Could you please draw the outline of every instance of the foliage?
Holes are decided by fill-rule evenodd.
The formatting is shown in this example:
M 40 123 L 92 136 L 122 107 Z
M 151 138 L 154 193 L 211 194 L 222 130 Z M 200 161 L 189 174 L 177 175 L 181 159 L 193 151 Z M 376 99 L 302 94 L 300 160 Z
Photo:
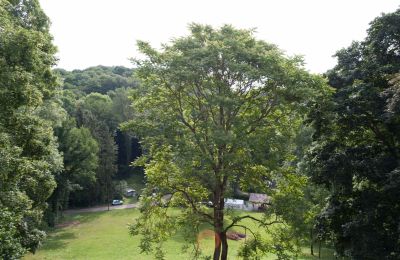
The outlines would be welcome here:
M 58 210 L 62 210 L 68 208 L 68 202 L 78 204 L 82 201 L 91 201 L 89 195 L 91 190 L 96 182 L 96 171 L 99 165 L 98 158 L 99 149 L 98 144 L 91 134 L 89 129 L 83 127 L 79 128 L 75 127 L 67 130 L 62 137 L 61 149 L 64 155 L 64 160 L 65 170 L 57 179 L 58 186 L 54 194 L 59 196 Z
M 398 259 L 400 255 L 400 235 L 398 225 L 399 207 L 400 159 L 400 129 L 398 108 L 399 104 L 398 93 L 398 84 L 395 76 L 400 70 L 400 9 L 393 13 L 384 14 L 371 22 L 367 38 L 361 42 L 354 42 L 350 47 L 337 51 L 338 64 L 327 73 L 330 85 L 337 90 L 332 100 L 326 100 L 316 107 L 310 117 L 314 122 L 316 132 L 314 136 L 315 144 L 310 153 L 309 160 L 314 182 L 324 184 L 330 191 L 329 203 L 319 220 L 321 229 L 333 236 L 337 253 L 342 256 L 348 256 L 354 259 Z
M 91 67 L 84 70 L 74 70 L 70 72 L 62 69 L 56 69 L 56 72 L 60 75 L 63 80 L 63 84 L 64 88 L 75 92 L 82 95 L 87 94 L 94 92 L 105 94 L 118 88 L 134 88 L 137 84 L 132 76 L 133 70 L 131 69 L 120 66 L 113 67 L 99 66 Z
M 68 174 L 70 179 L 73 183 L 77 183 L 81 186 L 86 186 L 82 184 L 86 182 L 90 183 L 95 181 L 95 171 L 98 164 L 98 160 L 97 156 L 98 152 L 98 145 L 91 135 L 89 130 L 86 128 L 72 128 L 67 134 L 65 143 L 64 158 L 66 165 L 68 165 L 65 170 L 69 172 Z
M 115 67 L 97 66 L 82 70 L 67 71 L 62 69 L 55 69 L 55 72 L 59 75 L 62 80 L 63 91 L 59 98 L 62 103 L 63 108 L 67 111 L 69 116 L 76 119 L 78 127 L 82 125 L 84 119 L 87 127 L 91 129 L 103 127 L 105 123 L 113 137 L 118 148 L 118 157 L 116 162 L 118 166 L 118 172 L 116 177 L 121 178 L 129 177 L 132 173 L 133 168 L 128 165 L 141 153 L 139 144 L 131 132 L 123 132 L 118 128 L 118 124 L 124 121 L 129 120 L 133 117 L 133 110 L 131 106 L 131 102 L 128 97 L 130 89 L 137 87 L 137 81 L 132 76 L 133 70 L 131 69 L 119 66 Z M 94 118 L 89 120 L 89 116 Z M 90 121 L 92 125 L 87 125 Z M 102 121 L 101 123 L 96 121 Z
M 314 183 L 310 179 L 310 175 L 312 171 L 309 167 L 306 155 L 312 144 L 312 136 L 314 132 L 313 128 L 304 124 L 294 131 L 297 133 L 293 144 L 293 148 L 296 159 L 291 163 L 296 169 L 296 174 L 285 179 L 290 181 L 289 183 L 281 184 L 281 188 L 276 193 L 270 210 L 281 216 L 290 227 L 290 232 L 297 244 L 302 244 L 309 243 L 312 256 L 314 253 L 314 244 L 317 239 L 320 243 L 320 238 L 317 234 L 316 230 L 318 225 L 317 216 L 323 210 L 326 205 L 326 200 L 329 194 L 327 190 L 323 187 Z
M 124 122 L 133 118 L 134 114 L 133 109 L 131 105 L 131 101 L 129 98 L 130 89 L 124 88 L 118 88 L 113 91 L 108 92 L 108 97 L 109 95 L 112 100 L 112 107 L 111 109 L 113 117 L 116 122 L 120 123 Z
M 210 224 L 220 239 L 216 241 L 214 259 L 226 259 L 227 251 L 226 231 L 239 224 L 244 218 L 236 218 L 230 223 L 225 221 L 224 199 L 230 194 L 232 185 L 236 182 L 243 189 L 273 194 L 267 183 L 274 180 L 287 184 L 286 178 L 291 175 L 280 172 L 290 172 L 292 167 L 287 163 L 293 158 L 289 144 L 294 136 L 293 131 L 301 122 L 302 115 L 307 109 L 308 101 L 326 92 L 322 87 L 324 83 L 321 78 L 311 75 L 301 68 L 302 62 L 299 57 L 287 58 L 276 46 L 254 39 L 251 31 L 235 29 L 228 25 L 216 30 L 210 27 L 192 24 L 190 36 L 173 40 L 171 45 L 164 45 L 161 53 L 151 48 L 148 43 L 138 42 L 139 49 L 147 56 L 146 60 L 136 61 L 138 67 L 136 71 L 141 83 L 134 93 L 135 119 L 126 124 L 124 128 L 132 130 L 141 137 L 146 153 L 136 164 L 146 166 L 147 185 L 142 210 L 143 216 L 132 228 L 132 233 L 144 235 L 142 250 L 149 251 L 154 242 L 158 248 L 176 229 L 190 224 L 194 233 L 201 223 Z M 179 205 L 183 212 L 180 219 L 166 218 L 167 208 L 158 208 L 157 205 L 165 205 L 161 200 L 164 194 L 173 194 L 170 205 Z M 211 200 L 213 204 L 212 210 L 207 209 L 198 203 Z M 270 223 L 266 219 L 258 220 L 265 226 Z M 157 190 L 157 195 L 150 196 Z
M 2 0 L 0 4 L 0 131 L 0 225 L 0 258 L 7 259 L 14 259 L 19 258 L 28 250 L 34 252 L 45 235 L 40 229 L 43 210 L 47 207 L 45 202 L 55 187 L 54 175 L 62 170 L 62 159 L 57 149 L 57 144 L 53 134 L 53 130 L 43 114 L 39 113 L 44 102 L 51 97 L 57 84 L 56 78 L 51 71 L 51 66 L 55 64 L 54 54 L 56 50 L 51 41 L 52 39 L 48 31 L 48 20 L 36 0 Z
M 114 181 L 113 184 L 113 198 L 118 199 L 123 199 L 124 194 L 125 195 L 128 188 L 128 186 L 127 181 L 123 180 L 119 180 L 121 181 Z
M 106 94 L 96 92 L 84 93 L 87 89 L 84 81 L 76 80 L 73 85 L 64 81 L 62 90 L 58 90 L 56 95 L 39 109 L 37 113 L 48 120 L 53 126 L 60 145 L 59 149 L 64 155 L 65 170 L 56 175 L 57 188 L 48 201 L 50 206 L 46 213 L 46 220 L 51 226 L 55 225 L 64 210 L 69 207 L 84 206 L 106 202 L 113 193 L 113 186 L 111 182 L 114 177 L 117 145 L 119 146 L 118 153 L 118 167 L 126 176 L 131 172 L 128 168 L 133 155 L 139 150 L 132 143 L 132 135 L 128 133 L 123 133 L 117 129 L 118 123 L 131 118 L 133 114 L 128 97 L 128 88 L 117 88 L 113 85 L 113 90 Z M 110 74 L 122 77 L 126 82 L 131 81 L 130 75 L 133 70 L 121 67 L 105 67 L 102 66 L 81 71 L 68 72 L 61 69 L 55 69 L 63 78 L 74 77 L 81 73 L 105 78 Z M 97 72 L 93 75 L 88 72 Z M 100 81 L 100 87 L 104 84 Z M 117 130 L 118 135 L 114 136 Z
M 288 227 L 280 226 L 275 229 L 270 238 L 262 238 L 259 234 L 255 234 L 254 238 L 250 239 L 243 244 L 239 251 L 238 256 L 239 256 L 246 260 L 253 259 L 257 260 L 259 259 L 263 259 L 267 253 L 271 253 L 275 255 L 279 260 L 289 260 L 297 257 L 300 252 L 300 248 L 299 245 L 293 244 L 292 241 L 291 233 L 288 229 Z
M 81 206 L 86 205 L 92 205 L 95 203 L 103 203 L 109 201 L 112 188 L 112 178 L 116 171 L 116 164 L 115 166 L 117 148 L 114 139 L 113 131 L 115 124 L 112 117 L 112 101 L 109 96 L 97 93 L 91 93 L 78 101 L 77 115 L 77 125 L 88 128 L 99 145 L 98 159 L 99 165 L 96 170 L 96 181 L 90 191 L 85 194 L 86 199 L 79 202 L 75 201 L 76 204 Z

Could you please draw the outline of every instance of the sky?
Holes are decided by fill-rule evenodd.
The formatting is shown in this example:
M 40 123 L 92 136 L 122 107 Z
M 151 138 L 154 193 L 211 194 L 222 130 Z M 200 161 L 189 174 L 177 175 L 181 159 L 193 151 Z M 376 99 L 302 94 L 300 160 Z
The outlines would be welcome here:
M 333 56 L 337 50 L 349 46 L 353 40 L 364 40 L 370 22 L 376 17 L 384 13 L 394 12 L 400 5 L 400 0 L 224 0 L 40 0 L 41 6 L 52 21 L 51 30 L 55 44 L 58 48 L 58 67 L 69 70 L 85 68 L 98 65 L 115 66 L 119 65 L 132 67 L 129 58 L 142 58 L 137 50 L 136 41 L 141 40 L 147 41 L 157 48 L 175 38 L 188 35 L 188 25 L 192 22 L 211 25 L 217 28 L 224 24 L 230 24 L 238 28 L 256 29 L 255 38 L 275 44 L 288 55 L 304 55 L 306 69 L 314 73 L 322 73 L 334 66 L 336 62 Z

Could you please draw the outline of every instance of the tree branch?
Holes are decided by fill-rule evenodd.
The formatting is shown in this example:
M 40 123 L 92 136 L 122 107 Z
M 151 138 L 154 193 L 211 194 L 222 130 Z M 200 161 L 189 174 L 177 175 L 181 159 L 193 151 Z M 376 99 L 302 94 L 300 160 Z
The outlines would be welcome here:
M 245 228 L 245 229 L 250 231 L 252 234 L 255 240 L 257 238 L 256 234 L 249 228 L 243 225 L 238 225 L 236 224 L 231 227 L 240 227 Z
M 243 220 L 244 219 L 251 219 L 261 224 L 259 225 L 263 227 L 279 223 L 284 223 L 281 221 L 275 220 L 271 222 L 265 222 L 261 220 L 250 215 L 246 215 L 244 216 L 238 217 L 233 219 L 231 224 L 227 226 L 224 230 L 225 233 L 227 231 L 234 226 L 237 226 L 236 222 L 237 223 Z
M 196 205 L 194 201 L 192 200 L 190 196 L 186 191 L 181 189 L 175 188 L 178 192 L 180 192 L 184 195 L 186 199 L 190 204 L 192 209 L 197 213 L 208 219 L 213 220 L 213 217 L 210 215 L 204 212 L 199 210 Z M 211 221 L 207 221 L 206 219 L 206 222 L 212 225 L 213 225 L 213 222 Z

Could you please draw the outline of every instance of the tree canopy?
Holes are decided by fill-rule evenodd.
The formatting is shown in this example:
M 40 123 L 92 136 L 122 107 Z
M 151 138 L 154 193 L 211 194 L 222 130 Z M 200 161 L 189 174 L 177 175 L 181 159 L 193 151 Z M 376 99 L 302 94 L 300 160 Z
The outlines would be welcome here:
M 141 137 L 146 153 L 137 163 L 146 166 L 147 196 L 143 205 L 143 217 L 132 228 L 132 234 L 141 233 L 144 237 L 142 251 L 152 250 L 148 242 L 157 242 L 159 246 L 172 230 L 190 222 L 193 231 L 202 223 L 209 223 L 215 232 L 216 240 L 214 259 L 226 259 L 228 248 L 226 233 L 232 226 L 240 225 L 241 219 L 252 218 L 247 216 L 226 221 L 225 198 L 232 193 L 232 185 L 237 185 L 244 189 L 273 194 L 267 183 L 273 180 L 287 184 L 292 173 L 287 163 L 291 153 L 287 145 L 293 137 L 292 129 L 298 127 L 310 100 L 324 92 L 324 82 L 320 77 L 311 75 L 302 68 L 301 57 L 287 57 L 274 45 L 255 39 L 251 31 L 225 26 L 217 29 L 192 23 L 189 36 L 173 40 L 170 45 L 164 45 L 162 51 L 157 51 L 144 42 L 138 42 L 139 50 L 148 57 L 144 60 L 137 60 L 137 76 L 141 81 L 133 96 L 135 110 L 135 119 L 124 126 Z M 184 207 L 182 217 L 175 221 L 167 217 L 167 210 L 153 205 L 161 205 L 161 197 L 166 194 L 173 194 L 172 200 Z M 206 209 L 200 202 L 212 200 L 212 210 Z M 265 220 L 255 220 L 265 225 L 272 224 Z M 155 197 L 150 195 L 156 190 L 160 193 Z M 163 254 L 158 250 L 158 257 Z
M 313 180 L 317 183 L 325 184 L 331 193 L 328 206 L 320 216 L 319 221 L 328 234 L 333 234 L 336 251 L 343 256 L 348 256 L 354 259 L 396 259 L 400 257 L 400 235 L 398 227 L 399 206 L 400 140 L 399 102 L 397 74 L 400 70 L 400 9 L 395 12 L 382 15 L 371 22 L 367 38 L 361 42 L 354 42 L 348 47 L 337 52 L 338 64 L 326 74 L 330 84 L 337 91 L 332 99 L 315 108 L 311 116 L 317 131 L 314 136 L 315 145 L 310 154 L 310 166 L 313 172 Z
M 64 89 L 68 89 L 80 93 L 91 94 L 89 93 L 95 92 L 105 94 L 109 91 L 115 90 L 117 88 L 134 88 L 137 84 L 135 80 L 132 76 L 133 70 L 125 67 L 119 66 L 114 67 L 100 66 L 95 67 L 91 67 L 83 70 L 79 70 L 67 71 L 63 69 L 56 69 L 56 72 L 60 75 L 63 80 L 63 85 Z
M 25 1 L 9 0 L 0 1 L 0 155 L 0 258 L 7 259 L 20 258 L 27 251 L 35 251 L 44 236 L 44 232 L 39 228 L 42 220 L 42 213 L 46 206 L 46 201 L 55 187 L 54 174 L 63 170 L 62 158 L 57 149 L 57 144 L 48 120 L 41 117 L 39 111 L 45 100 L 51 97 L 57 84 L 56 79 L 51 70 L 56 61 L 54 54 L 56 50 L 52 43 L 52 39 L 48 31 L 48 20 L 36 0 Z

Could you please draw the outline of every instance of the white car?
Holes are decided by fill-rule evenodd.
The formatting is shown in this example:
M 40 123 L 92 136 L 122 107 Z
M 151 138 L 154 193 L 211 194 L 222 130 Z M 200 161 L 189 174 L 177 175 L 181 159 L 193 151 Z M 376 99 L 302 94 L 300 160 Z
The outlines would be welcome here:
M 123 201 L 121 200 L 113 200 L 112 203 L 112 205 L 122 205 L 123 203 Z

